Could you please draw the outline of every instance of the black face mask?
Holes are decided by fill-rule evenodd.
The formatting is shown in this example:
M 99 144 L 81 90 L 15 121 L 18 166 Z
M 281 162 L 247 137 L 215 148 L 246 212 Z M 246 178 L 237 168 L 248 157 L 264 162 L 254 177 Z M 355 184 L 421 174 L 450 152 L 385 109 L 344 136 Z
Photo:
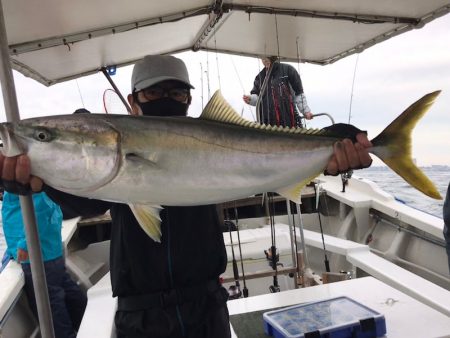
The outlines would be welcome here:
M 187 116 L 188 104 L 177 101 L 167 97 L 155 100 L 142 103 L 143 102 L 137 102 L 142 111 L 144 116 Z

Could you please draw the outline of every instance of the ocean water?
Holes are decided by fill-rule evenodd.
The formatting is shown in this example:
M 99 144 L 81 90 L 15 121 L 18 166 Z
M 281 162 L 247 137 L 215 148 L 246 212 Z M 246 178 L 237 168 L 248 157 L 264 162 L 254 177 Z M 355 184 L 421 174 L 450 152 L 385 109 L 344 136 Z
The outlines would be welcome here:
M 442 218 L 442 211 L 444 200 L 435 200 L 423 194 L 412 187 L 393 171 L 387 167 L 372 167 L 363 170 L 359 170 L 354 173 L 354 176 L 365 178 L 374 182 L 383 190 L 391 194 L 401 201 L 410 206 L 436 216 Z M 444 199 L 450 180 L 450 166 L 431 166 L 420 168 L 435 185 Z
M 408 205 L 436 216 L 442 218 L 443 200 L 435 200 L 424 195 L 413 188 L 395 173 L 386 167 L 372 167 L 370 168 L 356 171 L 354 176 L 365 178 L 375 182 L 382 189 Z M 448 185 L 450 181 L 450 166 L 432 166 L 421 168 L 436 186 L 444 199 L 445 197 Z M 5 249 L 5 245 L 2 226 L 0 228 L 0 254 L 1 258 Z

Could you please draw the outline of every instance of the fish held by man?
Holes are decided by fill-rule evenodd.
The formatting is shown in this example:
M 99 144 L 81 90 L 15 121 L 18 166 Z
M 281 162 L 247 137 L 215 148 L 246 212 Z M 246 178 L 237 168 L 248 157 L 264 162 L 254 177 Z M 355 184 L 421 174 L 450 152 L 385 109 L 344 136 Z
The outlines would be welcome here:
M 161 236 L 159 214 L 160 205 L 186 206 L 217 203 L 242 198 L 269 191 L 274 191 L 299 204 L 301 189 L 324 170 L 333 151 L 333 144 L 349 135 L 340 135 L 335 131 L 275 127 L 263 125 L 243 119 L 226 102 L 218 91 L 210 101 L 199 118 L 181 117 L 145 117 L 92 114 L 65 115 L 27 119 L 14 123 L 0 123 L 0 136 L 3 141 L 2 153 L 6 156 L 13 156 L 25 153 L 30 157 L 32 174 L 41 178 L 49 186 L 74 195 L 129 204 L 138 221 L 147 234 L 158 242 Z M 435 186 L 411 160 L 411 132 L 418 121 L 430 107 L 440 91 L 436 91 L 423 97 L 408 108 L 372 141 L 373 146 L 369 151 L 377 156 L 415 188 L 434 198 L 442 198 Z

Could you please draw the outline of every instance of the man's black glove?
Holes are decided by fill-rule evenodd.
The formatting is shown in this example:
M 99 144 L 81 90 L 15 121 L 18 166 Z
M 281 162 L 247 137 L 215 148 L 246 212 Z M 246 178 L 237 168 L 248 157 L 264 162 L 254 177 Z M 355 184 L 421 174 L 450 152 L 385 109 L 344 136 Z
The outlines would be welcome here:
M 20 183 L 16 181 L 4 180 L 4 179 L 0 181 L 0 185 L 5 191 L 18 195 L 24 195 L 22 196 L 28 195 L 32 193 L 31 188 L 29 183 L 25 184 Z

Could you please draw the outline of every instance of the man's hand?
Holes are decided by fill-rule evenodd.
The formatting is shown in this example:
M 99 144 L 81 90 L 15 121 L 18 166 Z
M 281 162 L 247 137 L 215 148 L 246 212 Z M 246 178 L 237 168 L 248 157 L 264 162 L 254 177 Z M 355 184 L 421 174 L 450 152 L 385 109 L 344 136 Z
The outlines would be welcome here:
M 257 101 L 258 99 L 258 95 L 254 94 L 250 94 L 252 95 L 243 95 L 243 99 L 245 103 L 250 104 L 248 105 L 256 106 Z
M 334 153 L 329 162 L 325 171 L 326 174 L 333 175 L 337 175 L 350 169 L 356 169 L 367 168 L 372 164 L 372 160 L 368 152 L 368 148 L 372 147 L 372 143 L 368 139 L 366 133 L 360 133 L 356 135 L 357 142 L 353 144 L 350 139 L 345 139 L 334 144 Z
M 8 191 L 10 186 L 17 183 L 23 186 L 27 186 L 29 184 L 33 192 L 38 192 L 42 190 L 43 184 L 42 180 L 39 178 L 31 175 L 31 164 L 28 155 L 21 155 L 13 157 L 5 157 L 0 153 L 0 174 L 5 190 Z M 16 193 L 14 190 L 10 192 Z
M 313 119 L 314 116 L 312 112 L 310 111 L 309 112 L 305 112 L 304 115 L 304 116 L 306 120 L 310 120 Z
M 24 250 L 19 248 L 17 252 L 17 259 L 18 263 L 20 263 L 29 259 L 29 257 L 28 252 Z

